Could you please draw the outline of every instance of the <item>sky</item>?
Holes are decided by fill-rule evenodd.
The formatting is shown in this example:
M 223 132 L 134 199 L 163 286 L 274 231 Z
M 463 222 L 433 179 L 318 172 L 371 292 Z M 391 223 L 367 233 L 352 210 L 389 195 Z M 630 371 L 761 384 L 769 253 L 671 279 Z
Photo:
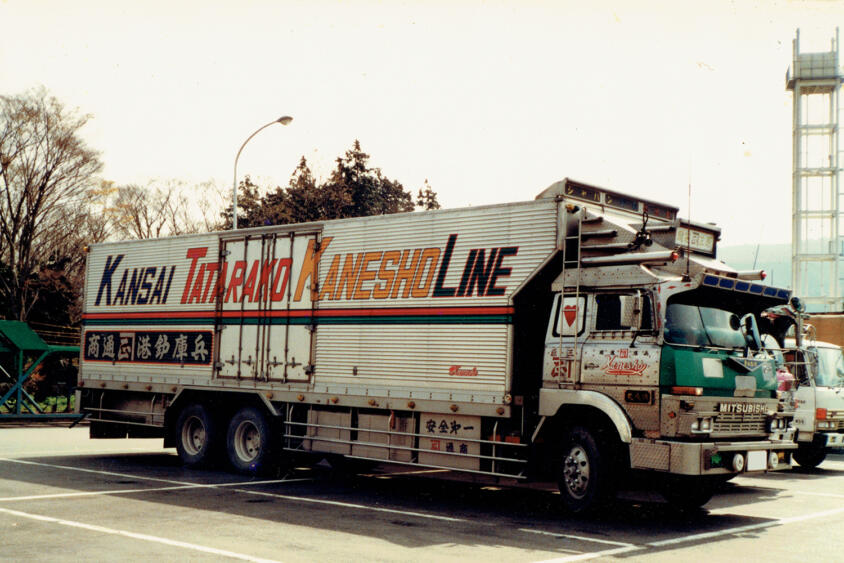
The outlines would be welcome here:
M 791 242 L 791 94 L 784 88 L 796 29 L 800 28 L 801 51 L 827 51 L 844 16 L 843 1 L 514 1 L 444 0 L 408 1 L 340 0 L 223 2 L 186 0 L 123 2 L 91 0 L 0 0 L 0 95 L 14 95 L 42 85 L 67 106 L 93 116 L 82 132 L 89 145 L 102 153 L 103 177 L 120 185 L 173 178 L 193 183 L 211 181 L 230 194 L 235 154 L 251 132 L 285 114 L 295 118 L 289 126 L 269 126 L 249 142 L 238 161 L 238 178 L 248 174 L 265 186 L 285 185 L 303 155 L 318 178 L 327 178 L 337 158 L 359 140 L 371 163 L 415 193 L 427 179 L 444 208 L 529 200 L 564 176 L 677 206 L 682 216 L 720 225 L 723 245 Z

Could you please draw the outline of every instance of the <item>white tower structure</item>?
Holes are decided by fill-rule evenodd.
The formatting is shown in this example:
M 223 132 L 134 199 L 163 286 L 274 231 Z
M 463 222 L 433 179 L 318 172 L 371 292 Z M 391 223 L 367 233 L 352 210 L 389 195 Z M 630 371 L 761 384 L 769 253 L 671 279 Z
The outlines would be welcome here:
M 842 213 L 842 196 L 839 178 L 840 167 L 839 152 L 839 94 L 843 78 L 839 63 L 839 34 L 837 29 L 830 51 L 805 53 L 800 52 L 800 37 L 798 28 L 793 44 L 793 63 L 786 76 L 786 87 L 793 92 L 792 261 L 792 287 L 795 295 L 799 296 L 811 312 L 835 312 L 844 310 L 842 291 L 844 287 L 844 217 Z

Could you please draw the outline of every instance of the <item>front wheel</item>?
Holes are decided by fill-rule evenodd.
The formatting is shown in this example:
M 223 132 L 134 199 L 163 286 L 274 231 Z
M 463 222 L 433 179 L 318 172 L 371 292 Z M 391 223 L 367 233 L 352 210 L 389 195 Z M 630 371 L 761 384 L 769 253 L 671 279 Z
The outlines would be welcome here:
M 219 440 L 216 423 L 206 407 L 201 404 L 189 404 L 179 414 L 176 424 L 177 439 L 176 444 L 177 451 L 184 464 L 190 467 L 196 467 L 208 465 L 215 459 Z
M 793 459 L 801 466 L 807 469 L 812 469 L 817 467 L 826 458 L 826 452 L 824 448 L 811 443 L 800 443 L 797 450 L 793 454 Z
M 558 484 L 564 504 L 569 511 L 576 513 L 586 512 L 595 508 L 607 500 L 610 496 L 609 457 L 602 451 L 593 435 L 586 428 L 576 427 L 567 432 L 558 464 Z
M 239 472 L 249 474 L 263 474 L 271 470 L 274 452 L 273 443 L 274 437 L 271 430 L 271 426 L 265 414 L 260 410 L 254 407 L 244 407 L 237 412 L 231 420 L 228 428 L 226 444 L 229 461 L 234 469 Z

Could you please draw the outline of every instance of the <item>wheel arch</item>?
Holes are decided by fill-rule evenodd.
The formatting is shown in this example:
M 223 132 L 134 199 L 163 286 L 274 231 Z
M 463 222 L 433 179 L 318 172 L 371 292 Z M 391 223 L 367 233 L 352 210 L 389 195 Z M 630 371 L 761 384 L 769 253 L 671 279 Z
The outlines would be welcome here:
M 632 444 L 633 426 L 628 416 L 618 403 L 606 395 L 594 391 L 582 390 L 554 389 L 541 389 L 540 394 L 539 414 L 551 418 L 559 425 L 570 426 L 574 424 L 597 426 L 599 428 L 614 429 L 620 442 L 627 444 Z

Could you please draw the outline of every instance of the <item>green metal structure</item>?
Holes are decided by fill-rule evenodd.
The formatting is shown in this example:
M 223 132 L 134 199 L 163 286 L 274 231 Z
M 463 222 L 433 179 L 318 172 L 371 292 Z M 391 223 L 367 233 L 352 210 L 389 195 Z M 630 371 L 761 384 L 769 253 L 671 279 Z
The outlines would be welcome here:
M 58 346 L 48 344 L 23 321 L 0 320 L 0 382 L 11 381 L 11 387 L 0 397 L 0 421 L 25 420 L 80 420 L 82 415 L 67 412 L 63 413 L 45 412 L 38 403 L 24 388 L 25 383 L 48 356 L 58 354 L 71 356 L 79 354 L 79 346 Z

